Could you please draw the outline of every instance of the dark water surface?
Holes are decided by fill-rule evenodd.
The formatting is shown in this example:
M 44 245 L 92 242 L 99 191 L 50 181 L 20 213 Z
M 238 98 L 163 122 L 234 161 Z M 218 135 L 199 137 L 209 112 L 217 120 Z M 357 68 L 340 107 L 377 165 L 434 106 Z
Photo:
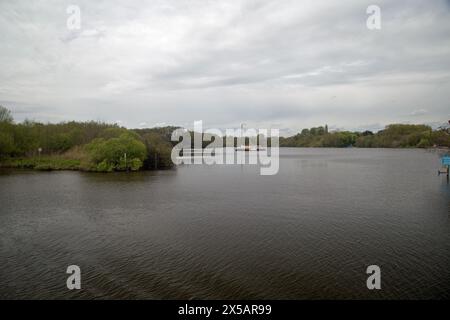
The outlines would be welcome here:
M 0 298 L 208 298 L 298 299 L 305 298 L 365 298 L 409 299 L 450 298 L 450 188 L 444 176 L 438 177 L 439 155 L 422 150 L 347 149 L 281 149 L 280 170 L 277 176 L 260 176 L 256 166 L 183 166 L 176 170 L 123 174 L 99 174 L 75 172 L 0 171 Z M 66 287 L 66 267 L 72 264 L 80 265 L 82 274 L 82 291 L 69 291 Z M 382 290 L 370 292 L 366 287 L 366 267 L 373 264 L 380 265 L 382 274 Z

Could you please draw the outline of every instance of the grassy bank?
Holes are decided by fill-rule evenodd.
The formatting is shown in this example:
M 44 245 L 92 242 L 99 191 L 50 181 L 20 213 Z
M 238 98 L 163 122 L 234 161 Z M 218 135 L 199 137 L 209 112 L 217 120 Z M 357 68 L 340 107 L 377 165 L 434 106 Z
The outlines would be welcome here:
M 48 156 L 44 157 L 12 158 L 4 159 L 0 160 L 0 168 L 11 168 L 30 169 L 46 171 L 55 170 L 82 170 L 81 161 L 76 159 L 66 159 L 59 156 Z

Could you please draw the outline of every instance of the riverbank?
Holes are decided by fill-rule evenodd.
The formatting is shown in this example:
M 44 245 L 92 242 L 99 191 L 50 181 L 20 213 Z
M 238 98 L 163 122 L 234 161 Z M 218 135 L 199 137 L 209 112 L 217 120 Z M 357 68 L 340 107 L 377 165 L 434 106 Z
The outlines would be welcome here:
M 30 157 L 11 158 L 0 160 L 0 168 L 11 169 L 25 169 L 43 171 L 60 171 L 64 170 L 92 172 L 106 172 L 133 171 L 145 171 L 150 169 L 144 168 L 135 169 L 129 164 L 120 169 L 104 168 L 97 166 L 92 166 L 90 162 L 85 161 L 78 159 L 65 158 L 59 155 L 54 156 Z M 157 168 L 161 170 L 166 168 Z
M 38 157 L 20 158 L 12 158 L 0 160 L 0 168 L 7 168 L 28 169 L 39 170 L 43 171 L 58 170 L 84 170 L 81 166 L 81 161 L 77 159 L 70 159 L 62 158 L 58 156 L 48 156 L 39 158 Z
M 42 171 L 57 171 L 64 170 L 93 172 L 109 172 L 126 171 L 126 169 L 122 170 L 102 170 L 97 167 L 91 166 L 88 161 L 78 158 L 71 158 L 66 154 L 61 155 L 49 155 L 38 157 L 23 157 L 0 159 L 0 168 L 17 169 L 26 169 Z M 355 149 L 416 149 L 427 150 L 442 155 L 450 153 L 450 148 L 446 147 L 436 147 L 422 148 L 414 147 L 392 148 L 367 148 L 355 147 Z M 149 170 L 147 167 L 136 170 L 131 171 L 144 171 Z M 310 147 L 293 147 L 299 149 L 310 149 Z M 167 166 L 158 168 L 159 169 L 168 169 L 172 167 Z M 316 149 L 327 149 L 325 147 L 311 147 Z M 291 147 L 280 147 L 281 149 L 288 148 L 293 148 Z M 342 147 L 337 149 L 347 149 Z

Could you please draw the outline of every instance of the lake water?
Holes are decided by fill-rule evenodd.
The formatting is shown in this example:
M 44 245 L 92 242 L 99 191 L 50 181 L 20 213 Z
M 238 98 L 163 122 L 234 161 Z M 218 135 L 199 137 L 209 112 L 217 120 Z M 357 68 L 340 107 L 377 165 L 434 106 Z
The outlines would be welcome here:
M 450 187 L 445 177 L 436 175 L 440 164 L 438 154 L 423 150 L 361 149 L 280 149 L 280 172 L 274 176 L 261 176 L 257 166 L 192 165 L 167 171 L 101 174 L 74 172 L 0 171 L 0 298 L 70 298 L 227 299 L 231 298 L 254 299 L 378 299 L 409 299 L 450 298 Z M 81 266 L 82 290 L 69 291 L 66 287 L 66 267 L 73 264 Z M 366 286 L 366 268 L 370 265 L 380 265 L 382 290 L 368 290 Z

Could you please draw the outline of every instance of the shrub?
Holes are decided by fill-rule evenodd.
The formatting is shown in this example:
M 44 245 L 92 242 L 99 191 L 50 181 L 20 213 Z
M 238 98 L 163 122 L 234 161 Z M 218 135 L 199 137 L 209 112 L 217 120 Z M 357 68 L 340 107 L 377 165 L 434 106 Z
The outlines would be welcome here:
M 108 161 L 106 160 L 104 160 L 98 164 L 97 165 L 95 168 L 96 170 L 94 171 L 105 172 L 111 172 L 114 168 L 112 164 L 108 163 Z
M 142 166 L 142 162 L 145 158 L 146 154 L 146 146 L 137 138 L 135 133 L 131 134 L 127 132 L 116 138 L 107 139 L 101 138 L 94 139 L 90 144 L 86 145 L 86 150 L 90 157 L 91 161 L 96 165 L 95 167 L 97 171 L 125 170 L 131 166 L 136 170 L 140 169 Z M 132 160 L 125 160 L 125 157 Z M 139 160 L 139 162 L 133 160 L 135 159 Z
M 431 145 L 430 141 L 426 138 L 422 138 L 417 145 L 417 147 L 422 148 L 426 148 L 431 146 Z
M 135 158 L 131 160 L 129 165 L 132 171 L 136 171 L 138 170 L 142 167 L 143 163 L 140 159 L 136 158 Z

